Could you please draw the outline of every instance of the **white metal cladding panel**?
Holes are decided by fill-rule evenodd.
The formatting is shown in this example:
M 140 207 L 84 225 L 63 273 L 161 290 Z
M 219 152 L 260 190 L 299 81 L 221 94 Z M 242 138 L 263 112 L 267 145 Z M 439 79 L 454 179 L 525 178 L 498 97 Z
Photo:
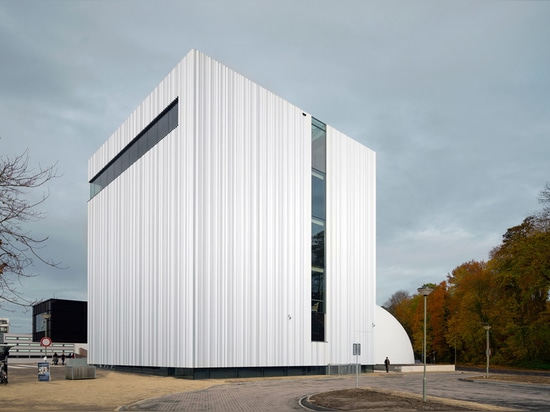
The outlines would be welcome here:
M 327 363 L 336 364 L 354 363 L 356 358 L 352 356 L 352 343 L 362 343 L 362 354 L 360 360 L 361 364 L 372 364 L 373 360 L 372 326 L 374 317 L 375 297 L 376 186 L 375 169 L 375 153 L 366 147 L 332 128 L 327 126 L 327 213 L 326 246 L 326 284 L 327 298 L 326 339 L 329 344 L 329 358 Z
M 90 298 L 90 356 L 92 363 L 152 366 L 188 366 L 192 364 L 192 272 L 192 228 L 191 209 L 186 196 L 188 181 L 182 168 L 181 158 L 177 156 L 182 144 L 173 131 L 171 136 L 167 137 L 90 202 L 90 215 L 95 227 L 90 227 Z
M 197 367 L 228 367 L 300 365 L 309 363 L 310 331 L 310 243 L 311 118 L 295 107 L 217 62 L 201 55 L 197 65 L 196 138 L 196 285 L 195 350 Z
M 188 367 L 193 366 L 193 341 L 192 337 L 193 307 L 193 128 L 193 63 L 192 59 L 186 58 L 173 71 L 99 151 L 90 162 L 92 175 L 118 153 L 111 147 L 123 148 L 117 142 L 129 142 L 179 94 L 179 126 L 91 200 L 88 205 L 89 237 L 88 273 L 89 313 L 89 362 L 95 364 Z

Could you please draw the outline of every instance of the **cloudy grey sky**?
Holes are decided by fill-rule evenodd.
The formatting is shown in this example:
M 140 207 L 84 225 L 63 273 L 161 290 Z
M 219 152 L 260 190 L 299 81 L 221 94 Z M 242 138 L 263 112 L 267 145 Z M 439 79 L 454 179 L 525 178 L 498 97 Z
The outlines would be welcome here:
M 486 259 L 491 248 L 499 244 L 503 232 L 540 207 L 536 197 L 550 177 L 550 1 L 454 1 L 282 0 L 78 1 L 0 0 L 0 154 L 14 156 L 29 148 L 31 165 L 50 165 L 56 161 L 60 177 L 48 185 L 50 196 L 43 209 L 48 218 L 27 227 L 37 236 L 51 237 L 43 255 L 63 262 L 68 269 L 58 270 L 36 265 L 37 277 L 24 280 L 19 290 L 29 299 L 87 299 L 86 258 L 87 160 L 160 81 L 193 47 L 202 51 L 377 152 L 377 304 L 383 304 L 397 289 L 413 292 L 425 282 L 441 282 L 451 270 L 465 261 Z M 0 316 L 10 316 L 14 332 L 31 332 L 31 314 L 0 309 Z

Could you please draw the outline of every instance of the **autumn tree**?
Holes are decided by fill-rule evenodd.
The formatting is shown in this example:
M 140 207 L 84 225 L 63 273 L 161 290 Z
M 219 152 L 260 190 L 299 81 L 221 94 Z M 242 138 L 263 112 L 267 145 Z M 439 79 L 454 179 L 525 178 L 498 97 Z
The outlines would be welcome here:
M 416 299 L 407 292 L 403 293 L 399 293 L 399 296 L 393 296 L 394 299 L 390 298 L 393 303 L 392 307 L 392 311 L 389 311 L 401 324 L 410 338 L 412 343 L 414 344 L 413 333 L 417 325 L 417 321 L 415 317 L 416 309 L 418 305 L 418 299 Z
M 460 353 L 462 362 L 481 363 L 485 355 L 485 336 L 484 325 L 490 325 L 494 352 L 500 341 L 500 334 L 505 333 L 513 309 L 499 287 L 496 279 L 488 268 L 487 262 L 482 261 L 471 261 L 463 264 L 454 269 L 448 277 L 449 291 L 448 310 L 449 314 L 446 338 L 450 346 L 457 349 Z
M 404 302 L 408 301 L 411 297 L 410 293 L 405 290 L 398 290 L 391 296 L 386 301 L 383 306 L 390 313 L 395 316 L 397 308 Z
M 492 250 L 490 263 L 493 271 L 498 280 L 499 286 L 506 294 L 509 300 L 510 307 L 514 309 L 512 314 L 513 326 L 508 331 L 505 341 L 505 358 L 516 361 L 530 363 L 534 362 L 538 359 L 546 358 L 550 363 L 550 351 L 547 349 L 550 343 L 550 328 L 548 322 L 548 298 L 550 290 L 550 231 L 543 215 L 527 217 L 520 225 L 511 228 L 504 234 L 502 244 Z
M 503 235 L 503 241 L 501 245 L 493 249 L 491 253 L 492 266 L 499 276 L 501 285 L 514 295 L 519 309 L 517 320 L 522 323 L 529 323 L 535 321 L 538 317 L 539 313 L 545 309 L 550 283 L 550 232 L 541 231 L 538 227 L 536 218 L 531 216 L 525 219 L 522 224 L 511 228 Z
M 423 350 L 423 336 L 424 306 L 423 296 L 419 294 L 412 295 L 408 292 L 404 290 L 399 290 L 386 301 L 385 306 L 388 310 L 400 323 L 407 333 L 411 341 L 416 358 L 420 360 Z M 445 281 L 441 284 L 436 286 L 434 283 L 423 285 L 435 289 L 429 296 L 427 308 L 427 336 L 426 343 L 428 359 L 434 360 L 434 355 L 439 356 L 448 352 L 448 348 L 444 339 L 442 329 L 445 329 L 445 312 L 444 305 L 446 290 Z
M 426 299 L 426 354 L 428 362 L 434 362 L 438 359 L 441 361 L 448 361 L 449 348 L 445 339 L 447 312 L 446 306 L 447 294 L 446 282 L 442 282 L 438 286 L 431 282 L 422 286 L 434 289 Z M 420 358 L 423 350 L 424 310 L 424 298 L 421 294 L 417 294 L 409 300 L 410 307 L 409 324 L 410 324 L 408 333 L 411 338 L 414 352 L 417 354 L 417 358 Z
M 19 293 L 16 286 L 21 278 L 33 276 L 28 270 L 36 260 L 55 267 L 57 263 L 46 259 L 39 253 L 44 246 L 49 237 L 34 237 L 27 228 L 28 224 L 44 218 L 43 214 L 38 207 L 45 202 L 49 194 L 45 191 L 36 196 L 36 189 L 42 186 L 56 176 L 55 165 L 45 168 L 32 169 L 29 164 L 28 152 L 26 151 L 21 155 L 13 157 L 0 156 L 0 306 L 6 303 L 21 305 L 26 305 L 30 303 Z
M 430 353 L 434 362 L 438 359 L 442 362 L 450 362 L 450 347 L 446 341 L 447 324 L 449 315 L 448 304 L 448 296 L 447 283 L 444 281 L 433 288 L 432 292 L 428 297 L 427 309 L 429 320 L 428 326 L 430 331 L 428 342 L 430 342 L 428 354 Z
M 398 290 L 384 303 L 383 307 L 397 319 L 404 329 L 408 336 L 412 339 L 414 324 L 414 316 L 416 305 L 416 303 L 411 302 L 413 298 L 409 292 L 404 290 Z

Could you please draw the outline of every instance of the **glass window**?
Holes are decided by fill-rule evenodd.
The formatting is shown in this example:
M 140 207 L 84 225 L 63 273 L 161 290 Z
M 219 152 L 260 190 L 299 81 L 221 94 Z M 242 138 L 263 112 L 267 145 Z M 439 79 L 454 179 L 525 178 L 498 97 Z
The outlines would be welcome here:
M 147 151 L 148 150 L 147 143 L 147 137 L 146 135 L 142 135 L 138 140 L 137 142 L 138 148 L 138 159 L 142 157 Z
M 312 311 L 311 313 L 312 317 L 311 331 L 312 335 L 312 341 L 319 342 L 324 342 L 325 340 L 324 336 L 325 328 L 325 313 Z
M 122 154 L 122 155 L 119 160 L 121 163 L 121 173 L 125 171 L 130 165 L 130 152 L 127 148 Z
M 113 164 L 112 164 L 108 166 L 108 167 L 105 174 L 106 178 L 106 186 L 114 180 L 114 169 Z
M 326 125 L 318 120 L 312 117 L 312 127 L 311 131 L 312 135 L 312 166 L 313 168 L 326 173 Z
M 311 242 L 312 246 L 312 267 L 323 269 L 325 265 L 325 231 L 324 222 L 313 218 L 312 225 L 312 238 Z
M 324 270 L 325 266 L 325 230 L 326 208 L 326 183 L 325 179 L 326 165 L 326 125 L 313 117 L 312 120 L 311 130 L 312 136 L 312 238 L 311 242 L 312 248 L 312 272 L 311 285 L 312 307 L 311 331 L 312 341 L 325 342 L 325 316 L 326 308 L 325 299 L 326 289 L 325 274 Z
M 129 148 L 130 156 L 130 164 L 132 164 L 136 161 L 138 160 L 138 142 L 136 141 L 134 141 Z
M 312 118 L 312 126 L 313 126 L 319 129 L 326 131 L 326 124 L 317 119 L 313 117 Z
M 158 143 L 159 139 L 158 132 L 158 128 L 156 124 L 152 124 L 150 128 L 147 133 L 148 145 L 149 149 L 156 145 Z
M 114 178 L 118 177 L 121 173 L 122 172 L 121 168 L 122 164 L 120 157 L 119 156 L 114 162 L 112 166 L 114 167 Z
M 171 131 L 178 126 L 178 99 L 176 99 L 162 115 L 150 123 L 139 136 L 126 147 L 118 158 L 105 170 L 93 180 L 91 182 L 90 197 L 94 196 L 111 182 L 142 156 Z
M 90 198 L 94 197 L 99 191 L 99 186 L 94 182 L 96 181 L 92 181 L 90 185 Z
M 170 110 L 168 114 L 169 118 L 169 132 L 176 128 L 178 125 L 178 103 L 176 103 Z
M 311 313 L 312 317 L 312 341 L 324 341 L 324 324 L 326 308 L 325 305 L 325 276 L 323 271 L 312 269 L 312 309 Z
M 168 133 L 169 132 L 168 128 L 169 126 L 168 117 L 169 116 L 165 115 L 159 119 L 157 124 L 158 126 L 158 132 L 159 140 L 160 140 L 165 137 Z
M 324 175 L 314 172 L 312 174 L 312 214 L 313 216 L 321 219 L 325 219 L 325 202 L 326 198 L 325 183 Z
M 324 271 L 317 269 L 312 269 L 312 311 L 321 312 L 325 312 L 324 302 L 325 300 L 325 286 Z
M 99 190 L 101 190 L 106 187 L 108 183 L 107 180 L 107 174 L 104 172 L 99 176 L 98 181 Z
M 312 167 L 317 170 L 324 172 L 326 172 L 326 135 L 323 131 L 323 135 L 312 141 Z

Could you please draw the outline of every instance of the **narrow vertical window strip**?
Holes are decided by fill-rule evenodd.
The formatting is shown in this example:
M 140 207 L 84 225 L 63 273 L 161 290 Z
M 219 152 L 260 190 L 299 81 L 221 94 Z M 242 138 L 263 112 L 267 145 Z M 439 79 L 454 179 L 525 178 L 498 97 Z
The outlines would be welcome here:
M 311 212 L 312 220 L 311 245 L 312 260 L 311 281 L 311 340 L 317 342 L 325 342 L 326 294 L 325 260 L 326 194 L 326 184 L 325 180 L 326 166 L 326 125 L 318 120 L 312 117 L 311 131 L 312 139 L 312 208 Z

